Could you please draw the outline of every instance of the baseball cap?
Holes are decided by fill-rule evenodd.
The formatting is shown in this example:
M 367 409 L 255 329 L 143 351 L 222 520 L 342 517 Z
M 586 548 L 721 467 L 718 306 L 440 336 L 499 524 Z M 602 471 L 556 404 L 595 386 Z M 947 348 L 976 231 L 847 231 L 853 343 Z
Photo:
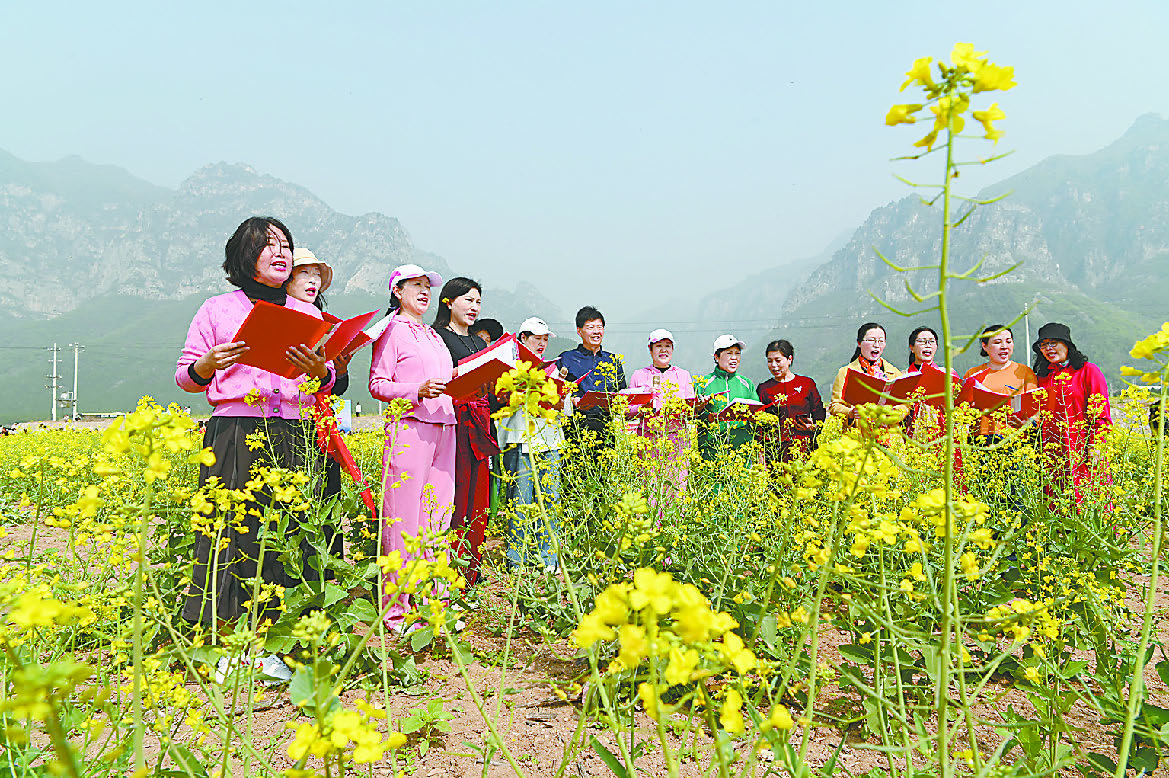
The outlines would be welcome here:
M 522 322 L 517 332 L 528 332 L 534 335 L 549 335 L 551 338 L 556 336 L 551 332 L 545 321 L 537 317 L 529 317 Z
M 714 353 L 737 345 L 740 349 L 745 349 L 745 343 L 730 334 L 724 334 L 715 339 L 713 346 Z
M 306 248 L 298 248 L 293 251 L 293 270 L 297 267 L 311 264 L 315 264 L 320 267 L 321 279 L 321 287 L 319 291 L 321 294 L 330 287 L 333 277 L 333 271 L 330 265 L 326 262 L 315 257 L 312 251 Z
M 431 286 L 437 288 L 442 284 L 442 277 L 438 273 L 431 271 L 426 271 L 416 264 L 404 264 L 395 268 L 391 274 L 388 285 L 388 288 L 392 291 L 399 282 L 413 278 L 426 277 L 430 280 Z
M 648 340 L 648 345 L 652 346 L 656 343 L 663 340 L 669 340 L 673 342 L 674 338 L 671 332 L 663 328 L 654 329 L 649 335 Z

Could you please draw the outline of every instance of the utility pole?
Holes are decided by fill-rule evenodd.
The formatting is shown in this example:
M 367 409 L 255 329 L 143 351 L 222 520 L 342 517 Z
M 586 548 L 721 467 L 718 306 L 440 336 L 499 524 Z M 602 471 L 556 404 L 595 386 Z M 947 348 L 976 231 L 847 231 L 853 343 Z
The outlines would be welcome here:
M 73 386 L 73 390 L 71 398 L 72 404 L 72 412 L 71 416 L 72 420 L 77 420 L 78 416 L 78 400 L 77 396 L 78 384 L 79 351 L 84 349 L 84 346 L 75 343 L 70 345 L 74 351 L 74 363 Z
M 52 383 L 48 386 L 51 390 L 51 420 L 55 422 L 57 420 L 58 386 L 57 357 L 59 350 L 58 344 L 54 343 L 52 347 L 48 349 L 51 353 L 52 373 L 47 377 Z

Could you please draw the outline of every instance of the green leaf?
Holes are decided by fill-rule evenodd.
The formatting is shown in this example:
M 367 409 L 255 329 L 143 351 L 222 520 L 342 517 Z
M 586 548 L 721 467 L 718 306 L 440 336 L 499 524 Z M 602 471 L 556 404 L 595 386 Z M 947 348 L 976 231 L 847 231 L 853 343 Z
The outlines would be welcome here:
M 346 611 L 355 618 L 363 623 L 374 625 L 378 616 L 378 611 L 370 600 L 362 598 L 354 601 L 347 606 Z
M 401 733 L 408 735 L 418 731 L 424 725 L 421 717 L 412 715 L 399 720 L 398 723 L 398 728 Z
M 327 582 L 325 586 L 323 606 L 327 608 L 347 596 L 347 592 L 345 590 L 331 582 Z
M 315 680 L 311 666 L 306 664 L 296 669 L 289 685 L 289 696 L 294 705 L 301 707 L 310 706 L 315 686 Z
M 419 756 L 420 758 L 425 757 L 429 749 L 429 745 L 430 745 L 428 740 L 421 740 L 418 744 Z
M 196 778 L 204 778 L 207 774 L 206 768 L 190 751 L 187 747 L 181 744 L 172 744 L 168 750 L 169 757 L 181 769 L 167 772 L 183 776 L 192 776 Z
M 874 658 L 874 654 L 871 648 L 854 644 L 846 644 L 838 647 L 838 651 L 843 655 L 849 658 L 866 664 L 872 662 Z
M 618 778 L 629 778 L 629 773 L 616 756 L 597 740 L 596 736 L 590 736 L 590 742 L 591 746 L 601 759 Z
M 416 652 L 420 651 L 431 643 L 433 639 L 433 627 L 427 626 L 412 633 L 410 640 L 412 650 Z

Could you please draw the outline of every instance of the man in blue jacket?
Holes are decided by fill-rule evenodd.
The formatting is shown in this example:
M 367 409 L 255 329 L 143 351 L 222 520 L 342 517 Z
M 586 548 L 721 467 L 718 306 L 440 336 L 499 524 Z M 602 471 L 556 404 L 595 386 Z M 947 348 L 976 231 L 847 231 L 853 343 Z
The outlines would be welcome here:
M 558 359 L 559 366 L 566 371 L 568 380 L 581 382 L 575 394 L 576 398 L 588 391 L 615 392 L 627 388 L 626 379 L 619 357 L 602 349 L 605 321 L 601 312 L 593 306 L 584 306 L 577 312 L 575 321 L 578 335 L 582 343 L 575 348 L 561 353 Z M 612 445 L 613 439 L 609 429 L 610 412 L 603 408 L 593 408 L 573 413 L 566 435 L 578 443 L 582 434 L 587 431 L 593 432 L 601 445 L 607 446 Z

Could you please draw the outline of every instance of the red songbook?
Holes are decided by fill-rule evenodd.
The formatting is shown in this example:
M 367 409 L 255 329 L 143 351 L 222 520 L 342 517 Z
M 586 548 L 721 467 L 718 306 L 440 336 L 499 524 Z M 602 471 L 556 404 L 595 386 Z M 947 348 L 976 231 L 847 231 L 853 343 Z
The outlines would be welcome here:
M 582 395 L 575 404 L 576 410 L 587 410 L 593 408 L 609 408 L 619 398 L 626 398 L 631 406 L 644 404 L 653 400 L 653 393 L 638 391 L 625 390 L 617 392 L 611 392 L 589 391 Z
M 292 346 L 300 344 L 312 349 L 329 330 L 333 324 L 325 320 L 282 306 L 275 305 L 261 300 L 256 302 L 249 314 L 234 336 L 232 340 L 245 342 L 250 348 L 238 359 L 239 363 L 259 368 L 286 378 L 296 377 L 302 372 L 287 360 L 286 351 Z
M 764 410 L 767 406 L 763 403 L 758 401 L 740 398 L 736 398 L 729 401 L 727 406 L 721 410 L 709 414 L 710 420 L 727 421 L 742 420 L 755 413 Z
M 958 398 L 959 403 L 972 405 L 985 414 L 991 413 L 1004 406 L 1010 407 L 1011 414 L 1021 419 L 1028 419 L 1040 411 L 1051 409 L 1050 392 L 1044 389 L 1034 389 L 1016 394 L 1005 394 L 990 390 L 980 381 L 976 379 L 967 381 Z
M 925 401 L 931 404 L 937 404 L 948 383 L 944 372 L 928 364 L 922 371 L 904 375 L 892 380 L 881 379 L 854 369 L 848 370 L 842 396 L 844 402 L 854 406 L 868 404 L 885 405 L 908 404 L 911 400 L 911 396 L 920 389 L 922 394 L 930 398 Z
M 474 395 L 487 385 L 494 385 L 497 380 L 506 373 L 515 368 L 519 361 L 526 361 L 541 367 L 547 364 L 517 341 L 515 337 L 509 334 L 501 338 L 485 349 L 460 360 L 457 367 L 457 375 L 447 385 L 445 392 L 457 401 Z
M 323 346 L 323 354 L 326 360 L 331 360 L 340 355 L 347 357 L 366 344 L 372 342 L 371 338 L 362 331 L 379 312 L 375 310 L 343 321 L 328 314 L 323 314 L 328 321 L 335 326 Z

